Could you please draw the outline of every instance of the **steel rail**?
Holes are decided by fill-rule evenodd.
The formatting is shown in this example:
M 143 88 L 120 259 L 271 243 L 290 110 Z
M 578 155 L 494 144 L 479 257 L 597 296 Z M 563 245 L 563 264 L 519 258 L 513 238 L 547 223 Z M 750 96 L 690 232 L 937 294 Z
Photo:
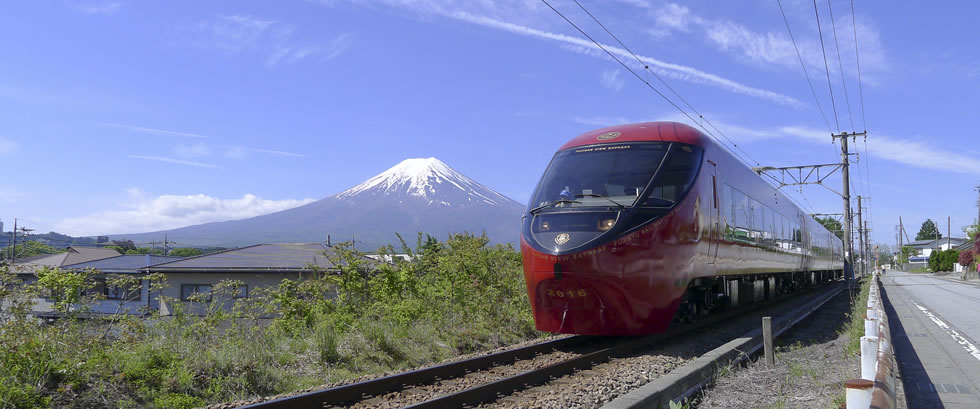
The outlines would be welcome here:
M 748 313 L 824 288 L 826 282 L 785 295 L 706 317 L 689 324 L 673 327 L 664 332 L 640 337 L 622 337 L 618 338 L 578 336 L 563 338 L 468 359 L 391 375 L 366 381 L 259 402 L 240 407 L 244 409 L 321 408 L 327 405 L 342 406 L 404 389 L 409 386 L 430 384 L 443 380 L 462 377 L 469 373 L 483 370 L 496 366 L 530 358 L 562 348 L 582 346 L 597 340 L 619 343 L 557 363 L 408 406 L 410 408 L 453 408 L 495 401 L 501 396 L 546 383 L 554 378 L 603 363 L 613 357 L 623 355 L 637 349 L 651 346 Z
M 766 301 L 752 304 L 744 308 L 739 308 L 702 319 L 690 324 L 671 328 L 662 333 L 645 336 L 541 368 L 532 370 L 516 375 L 447 395 L 406 407 L 412 409 L 457 408 L 465 406 L 474 406 L 484 403 L 496 401 L 502 396 L 543 384 L 562 376 L 603 363 L 616 356 L 620 356 L 641 348 L 655 345 L 741 315 L 751 313 L 779 302 L 787 301 L 795 297 L 780 296 Z M 795 296 L 808 294 L 826 286 L 821 284 L 794 293 Z
M 562 348 L 577 346 L 586 343 L 594 337 L 573 336 L 508 350 L 459 361 L 424 368 L 365 381 L 256 403 L 240 407 L 244 409 L 314 408 L 321 408 L 326 404 L 340 405 L 350 402 L 363 400 L 367 396 L 377 396 L 402 389 L 407 386 L 431 383 L 436 381 L 460 377 L 470 372 L 482 370 L 498 365 L 531 358 L 539 354 Z

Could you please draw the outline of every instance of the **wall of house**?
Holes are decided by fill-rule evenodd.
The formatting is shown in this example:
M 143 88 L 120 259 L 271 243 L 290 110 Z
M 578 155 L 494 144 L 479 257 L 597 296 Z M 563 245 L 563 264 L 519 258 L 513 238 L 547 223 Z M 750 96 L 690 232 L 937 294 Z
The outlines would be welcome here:
M 186 284 L 209 285 L 213 286 L 224 280 L 237 280 L 243 282 L 247 287 L 248 296 L 257 287 L 271 287 L 278 286 L 283 279 L 305 279 L 310 278 L 308 274 L 302 276 L 295 272 L 225 273 L 204 273 L 182 272 L 180 273 L 165 273 L 166 279 L 166 287 L 159 295 L 176 300 L 181 300 L 181 287 Z M 161 302 L 155 294 L 151 302 L 151 308 L 159 308 L 161 315 L 168 315 L 172 314 L 172 308 Z M 193 312 L 200 312 L 198 308 L 191 306 Z

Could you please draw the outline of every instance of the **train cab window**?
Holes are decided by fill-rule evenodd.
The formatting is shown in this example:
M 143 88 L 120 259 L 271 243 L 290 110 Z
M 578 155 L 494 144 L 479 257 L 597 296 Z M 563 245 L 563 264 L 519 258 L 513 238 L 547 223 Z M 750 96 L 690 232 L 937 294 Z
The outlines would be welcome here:
M 640 143 L 606 144 L 569 149 L 556 154 L 541 180 L 529 203 L 531 208 L 552 205 L 556 207 L 587 207 L 632 206 L 659 168 L 667 151 L 668 144 L 659 142 L 644 142 Z
M 684 144 L 674 143 L 666 160 L 657 174 L 655 182 L 647 198 L 643 203 L 642 206 L 665 207 L 671 206 L 682 198 L 694 182 L 701 165 L 701 148 Z

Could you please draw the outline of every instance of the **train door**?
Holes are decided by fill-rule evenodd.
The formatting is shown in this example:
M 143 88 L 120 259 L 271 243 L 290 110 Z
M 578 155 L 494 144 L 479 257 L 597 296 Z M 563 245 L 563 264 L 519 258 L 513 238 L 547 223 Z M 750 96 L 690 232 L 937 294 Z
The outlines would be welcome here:
M 711 184 L 711 206 L 709 210 L 709 220 L 710 232 L 708 253 L 708 264 L 714 264 L 717 257 L 719 242 L 721 240 L 722 232 L 720 225 L 721 194 L 719 191 L 720 184 L 717 176 L 717 166 L 715 162 L 707 160 Z

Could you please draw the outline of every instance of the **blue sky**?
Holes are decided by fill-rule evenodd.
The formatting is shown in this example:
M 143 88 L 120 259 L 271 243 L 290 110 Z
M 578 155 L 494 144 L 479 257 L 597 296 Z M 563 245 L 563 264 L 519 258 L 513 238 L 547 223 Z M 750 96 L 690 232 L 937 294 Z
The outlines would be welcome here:
M 0 216 L 9 229 L 14 217 L 35 230 L 85 234 L 143 231 L 250 216 L 279 210 L 338 193 L 410 157 L 435 156 L 461 172 L 517 200 L 525 202 L 556 147 L 581 132 L 606 125 L 661 119 L 690 121 L 600 50 L 540 1 L 372 0 L 289 1 L 21 2 L 7 4 L 0 18 L 0 149 Z M 923 6 L 919 3 L 855 2 L 856 24 L 852 23 L 850 2 L 833 0 L 834 28 L 826 0 L 818 2 L 838 120 L 834 119 L 812 2 L 783 0 L 784 8 L 827 121 L 822 119 L 775 0 L 738 2 L 626 0 L 580 1 L 715 126 L 763 165 L 784 166 L 838 161 L 830 130 L 869 130 L 867 143 L 859 139 L 860 164 L 852 167 L 853 195 L 869 196 L 874 241 L 893 244 L 899 215 L 912 236 L 927 217 L 938 221 L 945 233 L 946 217 L 951 215 L 954 235 L 975 219 L 980 166 L 974 121 L 980 96 L 980 58 L 973 43 L 980 33 L 972 18 L 979 10 L 971 3 Z M 840 198 L 817 185 L 789 194 L 813 212 L 840 212 Z M 604 45 L 619 46 L 571 0 L 548 1 Z M 682 106 L 688 108 L 634 61 L 617 55 Z M 862 82 L 858 83 L 854 47 L 856 25 Z M 837 30 L 841 59 L 834 44 L 833 29 Z M 829 184 L 839 190 L 839 176 Z

